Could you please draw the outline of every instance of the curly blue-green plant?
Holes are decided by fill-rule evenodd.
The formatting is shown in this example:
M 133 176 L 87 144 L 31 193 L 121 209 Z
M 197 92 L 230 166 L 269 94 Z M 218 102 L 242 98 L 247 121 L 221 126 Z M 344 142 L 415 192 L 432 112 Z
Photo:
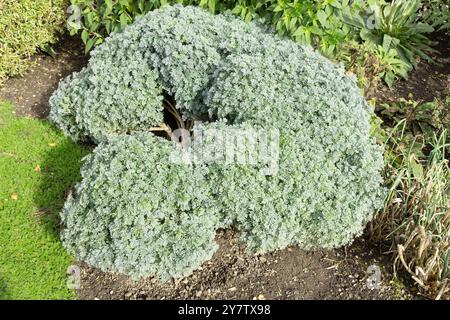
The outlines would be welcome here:
M 188 275 L 211 257 L 217 246 L 213 238 L 218 228 L 236 227 L 251 253 L 261 253 L 296 245 L 304 249 L 333 248 L 348 244 L 361 233 L 375 210 L 381 206 L 384 193 L 381 183 L 382 151 L 369 135 L 371 110 L 358 89 L 355 78 L 347 75 L 342 67 L 334 64 L 312 49 L 278 37 L 257 24 L 244 22 L 230 15 L 212 15 L 196 7 L 167 6 L 149 13 L 95 49 L 86 68 L 63 81 L 50 99 L 51 110 L 50 119 L 75 140 L 91 140 L 99 144 L 82 169 L 83 180 L 66 202 L 62 215 L 64 227 L 62 238 L 66 247 L 80 259 L 103 270 L 124 273 L 136 278 L 156 275 L 163 279 Z M 243 132 L 249 129 L 278 132 L 278 155 L 269 154 L 259 163 L 173 162 L 173 154 L 181 153 L 197 155 L 216 131 L 233 130 Z M 177 110 L 185 120 L 204 120 L 194 126 L 193 143 L 187 150 L 181 150 L 177 143 L 154 135 L 151 128 L 165 122 L 163 102 L 168 96 L 175 101 Z M 277 170 L 272 174 L 263 173 L 267 166 L 275 162 Z M 205 138 L 201 143 L 197 131 Z

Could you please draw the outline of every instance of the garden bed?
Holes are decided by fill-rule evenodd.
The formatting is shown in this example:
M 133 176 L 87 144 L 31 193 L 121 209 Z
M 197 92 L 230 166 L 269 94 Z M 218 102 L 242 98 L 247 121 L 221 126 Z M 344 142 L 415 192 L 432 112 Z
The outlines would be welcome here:
M 359 239 L 352 245 L 347 248 L 336 250 L 304 251 L 294 247 L 268 254 L 257 256 L 250 256 L 245 253 L 245 249 L 239 242 L 237 234 L 232 230 L 218 232 L 216 239 L 220 246 L 214 257 L 191 276 L 166 283 L 159 283 L 154 277 L 136 282 L 125 276 L 102 272 L 82 264 L 82 288 L 77 291 L 79 299 L 251 299 L 404 299 L 413 297 L 408 290 L 393 277 L 389 261 L 363 239 Z M 367 283 L 369 275 L 366 271 L 371 264 L 380 267 L 382 277 L 379 289 L 368 289 Z
M 419 298 L 394 277 L 388 256 L 383 254 L 386 248 L 375 247 L 362 237 L 358 239 L 349 247 L 335 250 L 324 250 L 308 252 L 295 248 L 291 248 L 259 256 L 247 256 L 242 245 L 238 243 L 238 235 L 232 230 L 218 232 L 217 238 L 220 248 L 215 254 L 212 260 L 206 263 L 191 276 L 166 283 L 160 283 L 153 279 L 148 279 L 136 282 L 125 276 L 102 272 L 81 263 L 81 288 L 77 291 L 78 299 L 201 299 L 227 298 L 260 299 L 390 299 Z M 46 118 L 49 110 L 48 99 L 60 80 L 72 72 L 80 70 L 87 62 L 82 50 L 81 44 L 71 38 L 65 37 L 57 49 L 58 55 L 55 59 L 39 54 L 33 58 L 35 65 L 23 76 L 8 80 L 0 90 L 0 96 L 13 102 L 16 107 L 16 115 Z M 435 57 L 440 66 L 421 62 L 416 70 L 411 73 L 409 81 L 399 81 L 392 90 L 383 87 L 370 97 L 382 102 L 396 101 L 399 97 L 409 98 L 411 93 L 416 100 L 429 101 L 446 90 L 448 85 L 449 65 L 449 49 L 441 35 L 435 35 L 437 40 L 441 40 L 440 51 Z M 372 290 L 368 289 L 367 282 L 370 275 L 367 268 L 372 265 L 380 266 L 382 277 L 381 288 Z

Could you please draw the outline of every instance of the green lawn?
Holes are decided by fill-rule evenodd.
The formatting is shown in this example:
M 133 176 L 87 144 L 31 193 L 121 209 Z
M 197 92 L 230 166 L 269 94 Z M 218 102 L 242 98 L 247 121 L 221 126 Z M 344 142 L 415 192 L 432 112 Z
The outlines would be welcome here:
M 66 270 L 73 260 L 66 252 L 59 239 L 59 215 L 68 191 L 80 179 L 79 172 L 82 157 L 88 153 L 88 149 L 77 145 L 46 121 L 28 118 L 17 118 L 12 113 L 13 106 L 9 103 L 0 101 L 0 299 L 69 299 L 74 297 L 74 293 L 67 288 Z

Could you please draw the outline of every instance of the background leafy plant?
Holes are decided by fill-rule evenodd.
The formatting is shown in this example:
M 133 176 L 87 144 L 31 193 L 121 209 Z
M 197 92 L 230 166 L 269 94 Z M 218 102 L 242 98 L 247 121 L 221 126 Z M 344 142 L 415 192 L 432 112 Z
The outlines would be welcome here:
M 442 127 L 439 134 L 434 133 L 430 136 L 419 134 L 413 135 L 407 121 L 401 120 L 392 128 L 384 128 L 385 162 L 384 176 L 387 184 L 390 188 L 385 200 L 384 208 L 378 212 L 373 221 L 369 224 L 368 233 L 371 239 L 377 242 L 387 241 L 390 245 L 395 258 L 395 265 L 396 269 L 412 278 L 423 294 L 431 298 L 439 299 L 448 297 L 450 282 L 450 243 L 449 239 L 450 231 L 450 173 L 448 161 L 448 152 L 449 142 L 447 129 Z
M 421 11 L 423 20 L 438 30 L 442 30 L 447 32 L 447 35 L 450 31 L 450 0 L 422 0 L 422 4 Z
M 401 98 L 396 102 L 387 104 L 387 103 L 379 104 L 376 108 L 377 113 L 382 117 L 386 118 L 394 124 L 404 121 L 404 129 L 409 132 L 414 136 L 423 135 L 427 141 L 430 141 L 435 133 L 439 133 L 444 128 L 450 128 L 450 96 L 448 96 L 443 99 L 435 98 L 434 101 L 423 103 L 417 101 Z
M 386 84 L 391 88 L 396 80 L 400 77 L 407 80 L 409 71 L 411 71 L 411 67 L 404 61 L 398 57 L 397 51 L 389 46 L 384 44 L 383 46 L 378 45 L 374 51 L 374 55 L 378 61 L 380 66 L 380 69 L 377 75 L 378 76 L 385 81 Z
M 139 16 L 167 4 L 180 3 L 186 5 L 196 5 L 206 9 L 213 13 L 220 13 L 228 10 L 246 21 L 263 19 L 266 23 L 272 25 L 277 32 L 303 44 L 310 44 L 319 49 L 322 54 L 337 60 L 346 62 L 350 59 L 353 63 L 349 68 L 356 72 L 362 85 L 369 88 L 368 83 L 376 83 L 378 78 L 383 79 L 390 87 L 397 78 L 405 78 L 415 65 L 418 57 L 430 60 L 431 42 L 425 35 L 433 30 L 427 22 L 434 20 L 433 25 L 445 28 L 445 18 L 437 18 L 435 16 L 446 17 L 445 11 L 448 6 L 442 6 L 430 0 L 422 8 L 419 14 L 420 1 L 396 0 L 392 2 L 381 0 L 262 0 L 230 0 L 226 1 L 210 0 L 170 0 L 166 1 L 146 0 L 72 0 L 73 4 L 79 5 L 82 9 L 81 30 L 75 27 L 69 29 L 72 34 L 80 33 L 88 51 L 104 41 L 104 37 L 112 32 L 118 32 L 131 23 Z M 364 70 L 372 58 L 379 65 L 374 72 Z M 378 22 L 379 26 L 373 30 L 368 27 L 368 23 Z M 358 58 L 350 57 L 356 53 L 351 49 L 357 47 Z M 366 60 L 369 50 L 371 58 Z
M 330 0 L 320 1 L 310 0 L 308 1 L 273 1 L 268 8 L 272 22 L 278 32 L 282 35 L 287 34 L 300 43 L 310 44 L 319 49 L 326 56 L 333 57 L 340 48 L 342 44 L 351 39 L 353 35 L 350 28 L 343 20 L 343 14 L 357 14 L 363 5 L 363 1 L 348 1 Z
M 396 57 L 400 59 L 409 66 L 410 70 L 417 65 L 416 59 L 419 57 L 431 62 L 429 54 L 433 50 L 430 46 L 434 43 L 425 35 L 434 31 L 433 27 L 423 22 L 419 21 L 419 16 L 420 0 L 394 0 L 391 2 L 387 2 L 380 0 L 368 0 L 370 11 L 364 15 L 346 16 L 346 21 L 357 30 L 362 41 L 376 49 L 378 46 L 382 46 L 383 50 L 388 53 L 394 49 L 396 53 Z M 370 17 L 372 24 L 367 25 Z
M 44 0 L 4 0 L 0 2 L 0 85 L 7 77 L 21 74 L 30 64 L 29 59 L 39 48 L 44 49 L 47 44 L 54 43 L 57 39 L 57 34 L 63 30 L 63 26 L 66 18 L 65 13 L 69 0 L 56 0 L 52 1 Z
M 408 73 L 411 69 L 410 66 L 398 58 L 395 50 L 379 46 L 373 47 L 366 44 L 361 44 L 356 41 L 351 41 L 343 45 L 341 49 L 337 54 L 336 59 L 344 63 L 347 70 L 353 73 L 357 76 L 360 87 L 364 89 L 367 96 L 371 95 L 377 88 L 382 79 L 390 88 L 399 77 L 406 79 L 408 78 Z

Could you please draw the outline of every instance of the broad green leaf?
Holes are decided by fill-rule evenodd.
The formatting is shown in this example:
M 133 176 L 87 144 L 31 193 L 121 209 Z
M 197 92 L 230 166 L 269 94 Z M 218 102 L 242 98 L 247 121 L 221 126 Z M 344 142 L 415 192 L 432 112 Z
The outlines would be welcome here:
M 81 38 L 84 44 L 86 45 L 89 35 L 88 31 L 85 29 L 84 29 L 81 34 Z
M 393 72 L 392 71 L 388 71 L 384 73 L 384 76 L 382 76 L 383 80 L 385 81 L 388 86 L 388 87 L 392 87 L 395 81 L 395 76 Z
M 418 163 L 414 154 L 412 154 L 410 158 L 410 163 L 413 175 L 418 181 L 422 181 L 423 180 L 424 172 L 422 165 Z
M 88 53 L 90 51 L 97 40 L 95 37 L 93 38 L 88 39 L 87 44 L 86 42 L 85 53 Z
M 112 0 L 105 0 L 105 4 L 107 5 L 108 9 L 110 9 L 111 10 L 113 6 L 113 4 Z
M 328 15 L 322 10 L 321 10 L 317 12 L 317 17 L 323 27 L 327 28 L 329 24 L 328 23 L 327 18 L 328 20 Z
M 211 13 L 215 13 L 216 9 L 216 0 L 209 0 L 208 2 L 208 6 L 209 10 Z
M 122 29 L 123 28 L 127 25 L 128 25 L 129 21 L 128 15 L 126 13 L 122 13 L 120 16 L 120 21 Z

